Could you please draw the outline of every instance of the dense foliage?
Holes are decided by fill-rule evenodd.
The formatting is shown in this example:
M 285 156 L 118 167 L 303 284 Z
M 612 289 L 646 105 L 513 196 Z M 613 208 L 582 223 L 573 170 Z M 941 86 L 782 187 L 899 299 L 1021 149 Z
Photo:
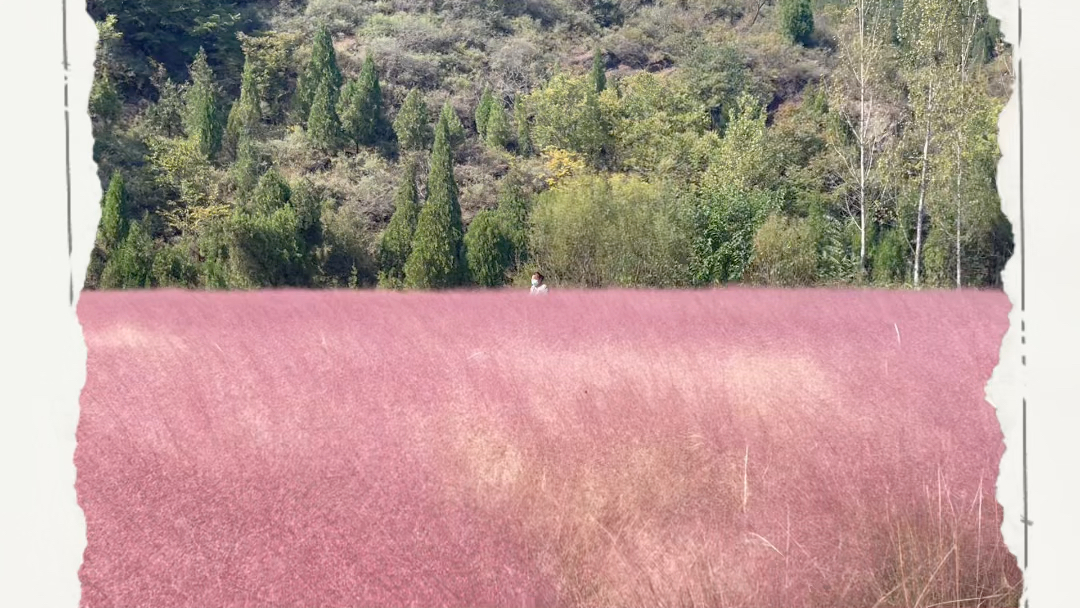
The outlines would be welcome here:
M 679 287 L 743 282 L 769 285 L 996 286 L 1014 243 L 996 191 L 997 118 L 1011 87 L 1010 56 L 984 4 L 940 0 L 660 0 L 495 2 L 194 0 L 166 2 L 95 0 L 88 5 L 99 26 L 98 72 L 90 99 L 100 173 L 108 185 L 88 286 L 94 288 L 152 287 L 239 288 L 286 286 L 425 288 L 522 283 L 538 268 L 554 285 Z

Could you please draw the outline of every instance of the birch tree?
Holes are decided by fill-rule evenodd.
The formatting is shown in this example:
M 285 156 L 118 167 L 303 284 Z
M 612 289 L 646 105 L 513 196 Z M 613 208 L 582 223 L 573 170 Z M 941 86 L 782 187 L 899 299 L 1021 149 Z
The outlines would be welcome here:
M 844 16 L 838 68 L 832 82 L 832 105 L 837 109 L 846 138 L 854 145 L 846 145 L 835 138 L 830 142 L 855 186 L 860 246 L 859 259 L 861 275 L 867 273 L 868 233 L 869 211 L 874 202 L 872 198 L 873 185 L 877 178 L 877 161 L 885 140 L 891 129 L 891 120 L 881 107 L 885 99 L 886 63 L 891 60 L 885 39 L 887 20 L 887 14 L 880 0 L 854 0 Z
M 913 280 L 916 288 L 920 287 L 923 279 L 923 253 L 927 219 L 928 198 L 932 181 L 932 167 L 939 137 L 936 129 L 947 109 L 942 89 L 947 88 L 952 74 L 948 73 L 949 48 L 957 38 L 956 26 L 961 5 L 955 0 L 908 0 L 904 4 L 898 29 L 899 38 L 905 53 L 906 74 L 913 127 L 919 135 L 921 151 L 919 169 Z
M 970 120 L 968 113 L 973 94 L 980 93 L 970 87 L 970 75 L 975 41 L 984 21 L 987 17 L 985 0 L 962 0 L 956 15 L 958 19 L 956 36 L 950 50 L 951 59 L 955 67 L 954 90 L 949 115 L 955 119 L 952 141 L 955 154 L 955 172 L 956 180 L 954 192 L 955 218 L 954 244 L 955 248 L 955 281 L 957 289 L 961 287 L 963 278 L 962 259 L 962 233 L 964 217 L 964 203 L 965 153 Z

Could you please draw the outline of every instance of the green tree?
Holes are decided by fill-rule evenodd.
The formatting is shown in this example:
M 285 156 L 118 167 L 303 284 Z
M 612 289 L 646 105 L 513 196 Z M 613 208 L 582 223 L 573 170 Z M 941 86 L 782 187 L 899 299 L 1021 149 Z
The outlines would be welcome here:
M 147 108 L 146 115 L 148 125 L 158 134 L 165 137 L 179 137 L 183 132 L 184 101 L 180 86 L 171 79 L 163 65 L 155 63 L 151 60 L 154 70 L 150 78 L 152 84 L 157 94 L 157 99 Z
M 125 215 L 127 202 L 123 176 L 117 171 L 112 174 L 106 193 L 103 199 L 102 213 L 98 238 L 99 243 L 104 250 L 111 251 L 124 240 L 128 227 Z
M 120 116 L 122 109 L 122 102 L 118 92 L 107 70 L 103 69 L 95 80 L 90 94 L 89 107 L 92 116 L 108 124 L 114 123 Z
M 419 215 L 411 252 L 405 266 L 405 283 L 408 288 L 441 288 L 461 285 L 466 277 L 467 269 L 463 248 L 463 229 L 461 211 L 458 200 L 458 190 L 453 171 L 453 161 L 450 148 L 448 126 L 444 120 L 437 125 L 428 180 L 426 201 Z
M 686 178 L 697 172 L 692 152 L 709 125 L 709 116 L 706 108 L 683 81 L 672 77 L 642 72 L 620 80 L 622 95 L 609 91 L 601 96 L 601 104 L 610 124 L 612 157 L 620 168 L 644 173 L 655 172 L 669 174 L 677 170 Z
M 493 287 L 505 284 L 508 270 L 512 261 L 512 245 L 503 216 L 492 210 L 483 210 L 474 217 L 467 230 L 464 237 L 466 256 L 470 277 L 477 284 L 484 287 Z
M 530 94 L 528 102 L 534 111 L 535 120 L 531 132 L 533 141 L 539 149 L 558 148 L 579 153 L 598 165 L 603 151 L 608 142 L 608 132 L 600 106 L 599 99 L 592 82 L 586 77 L 559 73 L 542 88 Z
M 380 237 L 378 247 L 379 285 L 395 288 L 401 286 L 405 278 L 405 266 L 410 254 L 418 217 L 421 211 L 421 206 L 416 182 L 417 164 L 415 159 L 410 159 L 406 164 L 404 176 L 394 198 L 394 211 L 387 227 Z
M 795 219 L 772 213 L 755 235 L 753 242 L 753 253 L 746 271 L 746 278 L 751 281 L 768 285 L 785 286 L 813 285 L 817 279 L 818 262 L 816 252 L 816 239 L 811 222 L 802 218 Z
M 368 53 L 364 61 L 359 78 L 363 112 L 362 113 L 367 119 L 361 132 L 361 143 L 369 145 L 375 145 L 392 134 L 392 128 L 386 117 L 383 96 L 376 66 L 372 54 Z
M 531 126 L 529 122 L 527 106 L 523 96 L 519 95 L 515 100 L 514 109 L 514 114 L 516 130 L 517 150 L 519 154 L 526 157 L 533 155 L 534 149 L 531 132 Z
M 771 191 L 763 190 L 748 190 L 732 184 L 718 183 L 702 188 L 698 195 L 693 214 L 693 254 L 691 260 L 691 268 L 694 284 L 709 285 L 740 281 L 754 251 L 754 239 L 759 229 L 771 214 L 779 210 L 779 202 Z
M 143 227 L 142 222 L 131 222 L 125 238 L 110 255 L 103 269 L 99 285 L 106 289 L 146 288 L 151 286 L 154 252 L 153 240 Z
M 851 214 L 859 226 L 859 260 L 863 275 L 868 271 L 869 239 L 871 215 L 879 203 L 875 193 L 880 191 L 881 158 L 891 124 L 882 124 L 880 113 L 874 114 L 875 102 L 880 106 L 882 100 L 888 101 L 890 92 L 886 76 L 890 69 L 889 45 L 886 39 L 887 9 L 880 0 L 857 0 L 848 8 L 840 25 L 839 69 L 831 75 L 832 107 L 838 120 L 829 134 L 829 144 L 839 157 L 846 171 L 846 181 L 855 212 Z
M 427 105 L 418 89 L 413 88 L 408 94 L 393 124 L 394 129 L 400 146 L 403 150 L 413 151 L 427 149 L 431 144 L 433 133 L 429 120 L 429 110 Z
M 342 136 L 342 129 L 336 109 L 334 105 L 329 83 L 325 80 L 320 86 L 314 98 L 308 124 L 308 134 L 312 143 L 323 151 L 332 152 L 336 150 L 340 144 Z
M 339 110 L 345 135 L 356 144 L 357 148 L 361 145 L 376 145 L 385 139 L 391 132 L 391 128 L 385 116 L 384 102 L 373 56 L 369 53 L 365 59 L 357 81 L 350 82 L 342 96 Z
M 265 214 L 269 214 L 289 204 L 292 192 L 290 187 L 281 175 L 274 169 L 269 169 L 260 179 L 248 202 L 247 208 L 253 212 Z
M 186 134 L 197 144 L 199 152 L 207 159 L 212 159 L 220 149 L 223 129 L 218 95 L 213 72 L 208 64 L 205 51 L 200 49 L 191 67 L 192 81 L 184 96 L 185 104 L 184 126 Z
M 237 207 L 230 218 L 227 235 L 230 285 L 242 288 L 297 286 L 303 285 L 301 245 L 299 241 L 299 223 L 295 209 L 287 204 L 270 212 L 250 211 Z
M 320 87 L 326 82 L 332 103 L 336 104 L 344 80 L 338 64 L 336 54 L 329 31 L 323 27 L 316 35 L 313 42 L 311 57 L 306 70 L 300 77 L 298 85 L 298 102 L 301 115 L 309 120 L 311 111 Z
M 691 276 L 689 267 L 691 236 L 688 210 L 674 193 L 636 177 L 586 174 L 568 178 L 538 196 L 530 216 L 530 263 L 535 263 L 560 284 L 574 284 L 589 287 L 624 286 L 676 287 L 689 284 Z
M 490 88 L 485 87 L 476 108 L 474 118 L 476 126 L 476 130 L 481 139 L 486 139 L 487 127 L 489 114 L 495 102 L 495 100 Z
M 465 134 L 464 127 L 460 118 L 454 108 L 449 99 L 447 99 L 442 108 L 440 115 L 439 120 L 446 121 L 450 138 L 450 143 L 452 148 L 459 146 L 465 141 Z
M 255 70 L 254 61 L 248 58 L 245 62 L 241 83 L 240 96 L 233 105 L 229 113 L 225 133 L 223 147 L 230 156 L 235 156 L 238 144 L 242 135 L 254 136 L 262 119 L 261 108 L 255 78 Z
M 191 252 L 192 246 L 187 238 L 179 242 L 162 247 L 156 251 L 153 257 L 151 275 L 151 282 L 158 287 L 192 288 L 197 286 L 199 281 L 199 269 Z
M 748 93 L 739 97 L 738 106 L 732 110 L 723 139 L 709 150 L 708 168 L 701 181 L 708 187 L 718 188 L 724 185 L 731 185 L 742 190 L 759 189 L 771 190 L 776 188 L 781 168 L 775 158 L 771 144 L 770 134 L 766 126 L 767 115 L 765 107 Z
M 781 32 L 790 40 L 795 43 L 806 45 L 811 42 L 814 29 L 814 19 L 810 0 L 781 0 L 780 7 L 780 24 Z
M 263 160 L 252 137 L 246 134 L 241 134 L 237 148 L 236 160 L 232 168 L 233 178 L 239 195 L 243 198 L 255 188 L 263 171 Z
M 322 216 L 323 204 L 318 191 L 313 183 L 306 178 L 298 181 L 290 187 L 289 198 L 289 205 L 296 211 L 300 262 L 300 274 L 305 284 L 310 283 L 318 271 L 318 258 L 320 249 L 324 246 L 325 238 Z
M 363 114 L 364 110 L 360 92 L 359 80 L 351 80 L 344 87 L 340 96 L 337 109 L 342 129 L 342 135 L 353 143 L 357 152 L 363 138 L 363 131 L 366 118 Z
M 496 101 L 492 103 L 487 115 L 485 142 L 488 146 L 498 149 L 505 148 L 509 142 L 511 134 L 506 112 L 500 102 Z
M 595 90 L 598 94 L 603 92 L 606 88 L 607 83 L 606 78 L 606 67 L 604 57 L 600 49 L 596 48 L 594 55 L 590 77 L 593 83 Z
M 531 209 L 529 196 L 525 193 L 520 174 L 513 172 L 504 178 L 499 191 L 497 212 L 504 221 L 511 248 L 511 255 L 513 262 L 513 267 L 520 268 L 527 262 L 529 253 L 529 217 Z

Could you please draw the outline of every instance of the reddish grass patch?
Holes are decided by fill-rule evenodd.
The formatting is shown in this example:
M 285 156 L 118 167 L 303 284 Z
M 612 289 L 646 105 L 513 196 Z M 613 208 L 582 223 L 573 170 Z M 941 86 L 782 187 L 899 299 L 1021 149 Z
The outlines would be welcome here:
M 88 544 L 81 574 L 84 608 L 124 606 L 687 606 L 745 607 L 898 606 L 1016 606 L 1021 576 L 1000 535 L 1001 510 L 993 494 L 1003 443 L 997 419 L 983 395 L 1008 324 L 1009 301 L 1002 293 L 726 290 L 694 292 L 560 292 L 541 299 L 514 293 L 248 292 L 87 292 L 78 305 L 90 354 L 76 454 L 78 496 L 87 516 Z

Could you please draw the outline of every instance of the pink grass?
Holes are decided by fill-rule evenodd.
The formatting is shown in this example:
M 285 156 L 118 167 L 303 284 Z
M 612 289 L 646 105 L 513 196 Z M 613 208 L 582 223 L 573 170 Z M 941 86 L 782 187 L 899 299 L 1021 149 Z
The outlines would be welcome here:
M 557 292 L 540 299 L 514 293 L 250 292 L 87 292 L 78 306 L 90 354 L 76 454 L 78 496 L 87 516 L 88 544 L 81 574 L 84 607 L 410 606 L 995 607 L 1017 605 L 1021 576 L 1000 535 L 1001 510 L 993 495 L 1003 437 L 983 390 L 996 362 L 1010 304 L 1001 293 L 726 290 Z

